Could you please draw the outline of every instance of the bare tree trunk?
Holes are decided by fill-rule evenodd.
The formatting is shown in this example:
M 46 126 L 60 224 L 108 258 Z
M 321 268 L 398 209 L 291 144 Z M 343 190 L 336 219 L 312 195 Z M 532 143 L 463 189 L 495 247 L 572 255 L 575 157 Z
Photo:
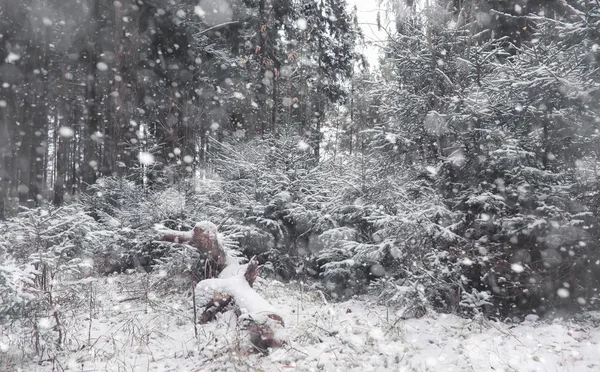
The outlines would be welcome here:
M 6 220 L 5 209 L 5 204 L 7 199 L 8 191 L 6 186 L 3 186 L 3 180 L 1 180 L 0 187 L 0 221 L 2 221 Z
M 277 102 L 278 91 L 277 76 L 274 75 L 272 81 L 272 97 L 273 105 L 271 115 L 271 131 L 273 135 L 276 135 L 276 131 L 277 111 L 278 107 Z
M 12 97 L 12 95 L 7 95 L 5 100 L 8 102 L 5 108 L 1 111 L 0 134 L 0 220 L 4 220 L 6 217 L 5 212 L 6 204 L 7 204 L 13 177 L 16 170 L 12 166 L 12 159 L 14 158 L 13 133 L 11 124 L 9 125 L 10 116 L 9 112 L 10 108 L 14 107 Z
M 86 96 L 87 114 L 87 127 L 84 133 L 84 158 L 82 166 L 83 170 L 83 179 L 82 190 L 96 181 L 100 158 L 100 153 L 99 138 L 97 138 L 97 134 L 100 128 L 100 102 L 97 89 L 98 79 L 98 53 L 100 10 L 100 0 L 93 0 L 92 10 L 90 14 L 90 21 L 88 41 L 89 47 L 87 51 L 88 59 L 88 76 Z
M 58 206 L 62 204 L 64 200 L 67 159 L 66 153 L 67 147 L 66 143 L 67 139 L 61 136 L 60 129 L 62 125 L 61 112 L 64 114 L 63 118 L 68 116 L 62 106 L 62 104 L 55 108 L 56 112 L 54 122 L 54 128 L 55 164 L 53 186 L 53 197 L 52 201 L 54 205 Z
M 266 36 L 267 32 L 266 29 L 267 25 L 266 6 L 266 0 L 259 0 L 259 28 L 258 32 L 259 38 L 259 52 L 258 60 L 260 67 L 260 72 L 258 77 L 259 81 L 259 88 L 257 94 L 258 107 L 259 113 L 258 117 L 259 125 L 259 132 L 262 137 L 265 133 L 265 117 L 264 112 L 266 105 L 267 88 L 265 83 L 266 77 L 266 68 L 265 64 L 266 48 Z
M 321 97 L 322 91 L 323 93 L 321 78 L 323 71 L 322 65 L 323 51 L 322 39 L 319 37 L 318 48 L 318 69 L 317 92 L 316 96 L 317 102 L 317 111 L 316 120 L 317 118 L 316 127 L 316 132 L 317 133 L 313 134 L 314 138 L 314 150 L 315 164 L 318 164 L 320 159 L 321 126 L 321 123 L 324 118 L 323 111 L 322 113 L 323 107 L 323 97 Z M 323 7 L 323 3 L 321 0 L 321 7 Z
M 22 116 L 21 122 L 27 126 L 20 133 L 20 145 L 18 151 L 18 168 L 19 168 L 17 180 L 17 187 L 19 195 L 19 205 L 27 205 L 29 196 L 29 187 L 31 183 L 31 152 L 33 132 L 33 126 L 29 119 L 29 112 L 25 107 L 29 105 L 29 101 L 26 97 L 23 101 Z

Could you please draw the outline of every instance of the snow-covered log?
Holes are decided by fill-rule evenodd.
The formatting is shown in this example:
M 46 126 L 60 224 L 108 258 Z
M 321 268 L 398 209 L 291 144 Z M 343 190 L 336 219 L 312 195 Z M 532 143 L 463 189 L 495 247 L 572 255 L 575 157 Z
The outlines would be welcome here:
M 280 347 L 283 342 L 283 335 L 284 321 L 273 306 L 251 287 L 259 274 L 260 268 L 255 256 L 247 264 L 240 264 L 239 258 L 228 255 L 219 242 L 217 226 L 210 222 L 204 221 L 196 224 L 193 230 L 185 232 L 163 229 L 159 231 L 159 240 L 188 244 L 196 248 L 202 256 L 206 257 L 210 263 L 214 263 L 217 275 L 199 282 L 195 287 L 196 305 L 204 308 L 198 321 L 204 324 L 215 319 L 216 315 L 231 306 L 235 306 L 238 318 L 250 332 L 250 341 L 259 351 L 266 351 L 270 348 Z
M 240 265 L 238 258 L 228 256 L 226 259 L 227 264 L 216 279 L 209 279 L 201 281 L 196 287 L 196 304 L 205 307 L 200 319 L 200 323 L 206 323 L 214 320 L 216 314 L 221 312 L 230 305 L 236 293 L 240 293 L 247 288 L 255 291 L 251 288 L 259 272 L 259 268 L 258 263 L 254 256 L 248 264 Z M 238 280 L 243 281 L 243 289 L 237 292 L 228 290 L 231 287 L 230 280 Z M 240 309 L 244 303 L 244 299 L 239 299 L 238 302 Z
M 197 305 L 203 306 L 204 310 L 201 316 L 201 322 L 207 322 L 213 320 L 216 314 L 222 311 L 230 305 L 235 304 L 238 318 L 250 332 L 250 342 L 260 351 L 266 351 L 270 348 L 280 347 L 284 341 L 284 321 L 277 313 L 275 308 L 251 287 L 258 272 L 258 265 L 254 257 L 248 264 L 240 265 L 232 260 L 218 278 L 205 279 L 197 284 L 195 292 Z

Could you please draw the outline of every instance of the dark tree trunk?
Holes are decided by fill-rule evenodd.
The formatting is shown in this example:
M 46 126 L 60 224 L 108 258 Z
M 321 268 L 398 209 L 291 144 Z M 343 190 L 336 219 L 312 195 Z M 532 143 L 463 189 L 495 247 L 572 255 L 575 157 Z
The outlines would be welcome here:
M 0 112 L 2 121 L 0 124 L 0 220 L 5 220 L 5 208 L 8 201 L 8 198 L 15 170 L 13 166 L 14 150 L 13 140 L 14 136 L 13 132 L 14 128 L 9 123 L 10 118 L 9 107 L 13 107 L 11 100 L 7 99 L 8 103 L 6 107 Z
M 38 86 L 37 94 L 32 122 L 33 126 L 32 132 L 33 132 L 31 151 L 30 183 L 29 190 L 29 199 L 33 201 L 37 207 L 44 196 L 44 181 L 46 172 L 45 168 L 47 157 L 48 123 L 46 98 L 48 94 L 45 81 L 41 80 L 36 82 Z
M 259 0 L 259 21 L 258 28 L 259 42 L 258 61 L 260 66 L 258 78 L 259 84 L 259 88 L 257 93 L 258 109 L 259 133 L 262 137 L 265 132 L 266 117 L 265 112 L 267 92 L 267 87 L 265 83 L 267 70 L 265 64 L 266 50 L 267 42 L 266 44 L 267 33 L 266 29 L 267 25 L 266 4 L 266 0 Z
M 66 174 L 66 169 L 68 164 L 67 151 L 68 145 L 67 143 L 68 139 L 62 137 L 58 134 L 56 142 L 56 164 L 54 185 L 54 189 L 53 204 L 57 206 L 61 205 L 64 201 Z M 60 128 L 56 128 L 57 132 Z
M 276 135 L 277 117 L 277 112 L 278 108 L 277 101 L 278 91 L 277 76 L 274 75 L 272 81 L 272 97 L 273 105 L 271 115 L 271 131 L 273 135 Z M 280 67 L 281 66 L 276 66 L 277 70 L 277 72 Z
M 315 133 L 313 134 L 314 138 L 314 150 L 315 164 L 318 164 L 320 159 L 320 142 L 321 122 L 324 117 L 322 110 L 323 110 L 322 102 L 324 98 L 321 96 L 322 92 L 322 83 L 320 77 L 324 75 L 322 66 L 323 52 L 322 40 L 323 39 L 319 38 L 318 47 L 318 71 L 319 79 L 317 82 L 317 92 L 316 96 L 317 102 L 316 109 L 318 114 L 316 118 L 317 119 Z M 323 7 L 323 3 L 321 0 L 321 7 Z
M 19 134 L 18 165 L 17 187 L 19 196 L 19 205 L 27 205 L 29 194 L 29 187 L 31 183 L 31 170 L 30 170 L 32 163 L 31 154 L 32 140 L 34 128 L 28 117 L 29 111 L 25 108 L 30 102 L 26 99 L 23 100 L 22 115 L 22 122 L 26 125 Z
M 82 190 L 96 181 L 100 158 L 100 151 L 99 140 L 96 135 L 100 128 L 100 98 L 97 90 L 98 80 L 98 52 L 100 11 L 100 0 L 93 0 L 92 10 L 90 14 L 90 21 L 88 41 L 88 48 L 86 52 L 87 57 L 88 71 L 86 96 L 87 116 L 87 127 L 84 131 L 84 157 L 82 166 L 83 170 L 83 179 Z

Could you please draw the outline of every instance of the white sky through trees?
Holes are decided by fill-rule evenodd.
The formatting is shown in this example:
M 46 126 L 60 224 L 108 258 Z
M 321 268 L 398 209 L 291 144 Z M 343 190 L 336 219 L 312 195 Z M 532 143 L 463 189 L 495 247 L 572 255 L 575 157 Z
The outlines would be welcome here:
M 359 24 L 363 32 L 367 46 L 364 52 L 367 57 L 369 63 L 372 68 L 378 64 L 378 53 L 379 49 L 383 44 L 386 39 L 386 32 L 382 29 L 378 31 L 377 22 L 377 15 L 378 9 L 381 13 L 383 26 L 385 23 L 385 11 L 380 6 L 377 0 L 348 0 L 349 5 L 352 7 L 357 6 L 357 11 Z

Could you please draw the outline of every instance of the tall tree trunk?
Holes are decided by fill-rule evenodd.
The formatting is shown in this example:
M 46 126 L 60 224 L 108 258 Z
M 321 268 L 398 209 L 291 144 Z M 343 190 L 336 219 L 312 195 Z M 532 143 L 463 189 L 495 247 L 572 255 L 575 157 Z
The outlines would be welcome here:
M 6 195 L 7 193 L 5 188 L 0 185 L 0 221 L 2 221 L 6 220 L 5 211 L 5 205 Z
M 274 72 L 274 75 L 272 81 L 272 97 L 273 105 L 271 115 L 271 131 L 273 135 L 276 135 L 276 126 L 278 105 L 277 104 L 278 89 L 277 78 L 277 77 Z M 278 72 L 279 70 L 280 66 L 276 66 Z
M 33 124 L 29 119 L 29 115 L 30 111 L 26 108 L 30 103 L 27 97 L 23 99 L 23 104 L 21 108 L 22 119 L 21 122 L 24 126 L 22 130 L 19 133 L 18 163 L 17 187 L 19 195 L 19 205 L 28 205 L 29 191 L 29 187 L 31 183 L 31 171 L 30 169 L 32 164 L 31 153 L 33 134 L 34 131 Z
M 324 117 L 323 112 L 323 103 L 324 97 L 322 97 L 323 90 L 321 78 L 324 74 L 323 73 L 322 61 L 323 57 L 323 49 L 322 40 L 319 36 L 318 49 L 318 70 L 317 74 L 318 78 L 317 83 L 317 92 L 316 97 L 317 101 L 317 105 L 316 107 L 317 111 L 316 120 L 317 118 L 316 127 L 316 133 L 312 135 L 314 135 L 314 150 L 315 164 L 318 164 L 320 159 L 321 123 Z M 323 1 L 321 0 L 321 8 L 323 8 Z
M 44 196 L 44 191 L 45 187 L 44 182 L 45 177 L 48 151 L 48 103 L 47 99 L 48 95 L 48 91 L 46 81 L 47 77 L 43 76 L 36 83 L 38 86 L 36 90 L 37 94 L 34 100 L 35 104 L 33 119 L 33 134 L 31 150 L 31 157 L 32 163 L 30 169 L 31 174 L 30 176 L 29 199 L 34 201 L 36 207 Z M 47 58 L 44 52 L 41 69 L 47 71 Z
M 10 194 L 10 190 L 15 170 L 12 166 L 14 155 L 14 146 L 13 142 L 14 136 L 13 132 L 15 127 L 8 122 L 15 122 L 11 120 L 9 110 L 14 107 L 13 100 L 9 99 L 15 96 L 7 94 L 8 95 L 2 97 L 7 103 L 5 107 L 0 109 L 0 116 L 1 120 L 0 125 L 0 220 L 5 220 L 5 208 L 8 203 L 8 198 Z M 14 110 L 10 110 L 14 114 Z
M 87 186 L 92 184 L 96 181 L 100 158 L 100 153 L 99 138 L 96 136 L 100 128 L 100 102 L 97 90 L 98 78 L 98 53 L 100 12 L 100 0 L 93 0 L 92 10 L 90 14 L 90 23 L 88 41 L 89 44 L 87 53 L 88 59 L 88 74 L 87 81 L 86 102 L 88 114 L 87 127 L 84 133 L 84 157 L 82 166 L 83 170 L 83 182 L 82 187 L 83 192 Z
M 56 163 L 53 188 L 53 199 L 52 201 L 54 205 L 58 206 L 62 204 L 64 200 L 66 177 L 66 169 L 68 165 L 68 159 L 67 155 L 69 138 L 68 138 L 61 133 L 60 127 L 63 126 L 63 120 L 68 117 L 67 110 L 62 107 L 64 103 L 55 109 L 57 112 L 55 122 L 55 133 L 54 131 L 55 139 L 55 155 Z
M 71 176 L 70 189 L 72 195 L 76 195 L 81 189 L 81 169 L 80 165 L 83 157 L 83 152 L 85 144 L 84 136 L 86 132 L 84 129 L 79 127 L 77 131 L 76 137 L 74 137 L 71 156 Z
M 259 38 L 259 54 L 258 58 L 259 66 L 259 75 L 257 78 L 259 81 L 259 88 L 257 93 L 258 109 L 259 133 L 262 137 L 265 132 L 266 117 L 265 113 L 267 92 L 267 87 L 265 83 L 267 78 L 266 76 L 267 68 L 266 70 L 265 60 L 267 53 L 266 49 L 267 25 L 266 4 L 266 0 L 259 0 L 259 28 L 258 32 Z

